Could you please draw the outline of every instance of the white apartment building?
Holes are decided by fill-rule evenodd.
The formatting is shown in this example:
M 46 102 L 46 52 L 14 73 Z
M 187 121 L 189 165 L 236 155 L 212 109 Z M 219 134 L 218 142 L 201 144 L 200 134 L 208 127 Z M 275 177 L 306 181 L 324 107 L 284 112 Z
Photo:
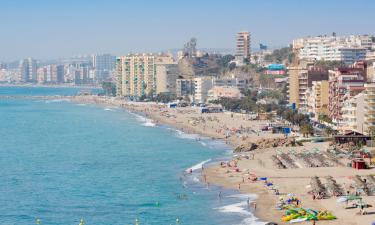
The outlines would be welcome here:
M 365 134 L 369 134 L 373 133 L 371 132 L 375 127 L 375 83 L 366 83 L 365 86 L 365 98 L 364 117 L 364 126 L 363 130 Z
M 193 83 L 194 81 L 194 102 L 197 103 L 205 103 L 207 100 L 208 95 L 208 91 L 213 87 L 212 78 L 210 77 L 197 77 L 199 78 L 194 78 Z
M 343 131 L 354 131 L 362 133 L 365 131 L 364 122 L 364 108 L 365 94 L 361 93 L 344 101 L 342 111 L 343 122 L 341 127 L 339 128 Z
M 366 35 L 359 35 L 355 36 L 354 35 L 345 37 L 328 36 L 324 36 L 310 37 L 299 39 L 293 41 L 293 49 L 297 51 L 300 59 L 303 59 L 311 61 L 319 60 L 334 61 L 342 61 L 346 64 L 351 64 L 357 61 L 366 59 L 366 54 L 372 50 L 372 41 L 370 36 Z

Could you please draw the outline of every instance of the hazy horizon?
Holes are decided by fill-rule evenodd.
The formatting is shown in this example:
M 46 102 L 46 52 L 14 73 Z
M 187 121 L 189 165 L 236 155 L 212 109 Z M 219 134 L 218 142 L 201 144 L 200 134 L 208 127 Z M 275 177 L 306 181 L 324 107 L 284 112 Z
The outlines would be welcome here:
M 102 1 L 95 1 L 82 0 L 78 2 L 72 1 L 22 0 L 2 1 L 3 11 L 0 15 L 2 31 L 2 40 L 0 44 L 0 61 L 11 61 L 27 57 L 33 57 L 41 60 L 62 58 L 80 54 L 109 53 L 120 55 L 132 52 L 156 52 L 164 50 L 180 48 L 192 37 L 196 37 L 198 41 L 198 48 L 213 48 L 234 49 L 236 31 L 249 30 L 252 36 L 251 43 L 253 48 L 257 48 L 260 42 L 271 47 L 288 46 L 293 39 L 310 35 L 330 34 L 335 31 L 339 36 L 353 34 L 374 34 L 373 21 L 374 17 L 373 13 L 375 2 L 368 0 L 351 1 L 347 0 L 340 0 L 306 2 L 302 2 L 296 0 L 256 2 L 241 0 L 234 0 L 229 4 L 210 0 L 205 2 L 193 0 L 188 2 L 179 2 L 168 0 L 157 2 L 149 2 L 145 1 L 129 2 L 116 0 Z

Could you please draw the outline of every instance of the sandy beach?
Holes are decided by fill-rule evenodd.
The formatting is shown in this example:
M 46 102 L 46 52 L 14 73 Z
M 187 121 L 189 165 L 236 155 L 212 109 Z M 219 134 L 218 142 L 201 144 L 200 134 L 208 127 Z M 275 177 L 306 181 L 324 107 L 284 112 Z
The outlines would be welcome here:
M 359 209 L 349 207 L 345 210 L 346 204 L 337 203 L 338 197 L 330 196 L 320 199 L 313 199 L 310 184 L 312 177 L 318 176 L 322 183 L 326 183 L 327 176 L 331 176 L 343 192 L 353 194 L 355 185 L 354 178 L 357 174 L 364 177 L 374 174 L 374 170 L 357 170 L 344 166 L 348 162 L 343 159 L 337 159 L 327 151 L 330 147 L 328 142 L 315 143 L 307 142 L 302 146 L 292 147 L 281 147 L 258 149 L 250 152 L 234 154 L 233 159 L 234 166 L 230 166 L 231 161 L 206 167 L 202 173 L 202 181 L 232 189 L 237 189 L 243 193 L 254 193 L 258 195 L 256 202 L 256 216 L 264 221 L 270 221 L 280 224 L 288 224 L 281 220 L 284 211 L 276 209 L 276 204 L 281 196 L 292 194 L 301 201 L 299 206 L 316 210 L 327 210 L 333 213 L 338 219 L 327 221 L 318 220 L 315 224 L 337 224 L 354 225 L 371 224 L 375 219 L 375 208 L 366 208 L 367 215 L 358 215 Z M 222 113 L 210 113 L 204 114 L 200 113 L 199 108 L 190 107 L 178 108 L 169 108 L 165 105 L 153 103 L 137 103 L 111 98 L 91 96 L 77 96 L 72 98 L 73 101 L 101 104 L 111 107 L 122 107 L 130 111 L 143 114 L 157 124 L 166 124 L 188 133 L 194 133 L 222 140 L 235 147 L 242 144 L 263 139 L 283 138 L 282 134 L 274 134 L 268 131 L 261 131 L 261 127 L 271 121 L 263 120 L 250 120 L 246 115 L 226 112 Z M 278 168 L 275 164 L 274 156 L 281 156 L 293 158 L 293 168 Z M 248 178 L 254 176 L 259 177 L 266 177 L 268 182 L 274 184 L 270 187 L 265 185 L 264 181 L 252 181 Z M 371 205 L 375 205 L 375 196 L 363 196 L 363 201 Z M 316 166 L 308 166 L 306 162 L 315 162 Z M 311 159 L 302 157 L 309 154 L 314 157 Z M 311 220 L 299 224 L 312 224 Z

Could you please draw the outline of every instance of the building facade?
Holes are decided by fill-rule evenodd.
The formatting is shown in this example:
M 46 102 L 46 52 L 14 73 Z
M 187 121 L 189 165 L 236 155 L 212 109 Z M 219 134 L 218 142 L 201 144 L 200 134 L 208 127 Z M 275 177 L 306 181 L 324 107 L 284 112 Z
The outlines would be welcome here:
M 22 82 L 36 82 L 37 80 L 37 61 L 31 58 L 27 58 L 20 61 L 19 68 L 20 76 L 19 80 Z
M 320 81 L 313 81 L 312 83 L 312 87 L 308 89 L 308 91 L 306 95 L 308 112 L 312 115 L 315 120 L 319 120 L 319 115 L 328 115 L 329 92 L 329 84 L 327 80 L 324 80 Z
M 172 63 L 174 64 L 157 64 L 156 67 L 156 94 L 163 93 L 167 93 L 171 94 L 176 95 L 176 81 L 179 75 L 179 72 L 177 63 Z
M 173 64 L 174 62 L 173 58 L 169 55 L 140 54 L 131 54 L 131 55 L 119 57 L 117 60 L 117 95 L 122 96 L 138 98 L 146 95 L 151 94 L 156 92 L 156 87 L 157 83 L 156 76 L 156 66 L 164 64 Z
M 213 77 L 197 77 L 199 78 L 194 78 L 194 102 L 197 103 L 206 103 L 208 95 L 208 91 L 213 87 L 212 78 Z
M 207 102 L 220 99 L 221 98 L 229 98 L 240 99 L 242 96 L 241 92 L 238 88 L 234 87 L 222 86 L 215 86 L 208 91 L 207 98 Z
M 314 81 L 319 81 L 328 80 L 328 72 L 325 68 L 309 66 L 305 65 L 303 65 L 296 67 L 289 67 L 289 104 L 295 104 L 297 108 L 304 112 L 308 112 L 307 106 L 308 108 L 307 101 L 307 97 L 306 92 L 307 94 L 308 89 L 312 87 Z
M 365 96 L 362 92 L 350 98 L 347 98 L 344 102 L 343 106 L 342 111 L 343 122 L 341 127 L 340 128 L 343 132 L 354 131 L 361 133 L 364 133 L 366 129 L 364 122 L 365 112 L 364 114 L 365 104 Z
M 113 70 L 115 70 L 116 66 L 116 57 L 110 54 L 97 54 L 92 56 L 92 61 L 94 72 L 93 71 L 96 80 L 100 81 L 108 79 L 111 75 Z
M 243 62 L 245 59 L 250 60 L 251 52 L 251 37 L 249 32 L 245 31 L 240 31 L 242 32 L 238 32 L 236 36 L 236 46 L 235 57 L 236 61 L 243 63 Z
M 365 60 L 368 52 L 373 51 L 372 46 L 372 40 L 370 36 L 366 35 L 353 35 L 351 36 L 340 37 L 332 36 L 324 36 L 310 37 L 298 39 L 293 41 L 293 49 L 298 53 L 298 57 L 305 60 L 312 61 L 320 60 L 331 61 L 342 61 L 346 64 L 351 64 L 357 61 Z
M 342 110 L 343 104 L 346 98 L 350 98 L 354 96 L 360 92 L 364 90 L 365 76 L 365 68 L 351 68 L 347 67 L 345 68 L 340 68 L 333 70 L 329 70 L 329 116 L 333 121 L 338 122 L 342 121 Z
M 364 100 L 365 98 L 364 117 L 364 126 L 363 130 L 365 134 L 367 134 L 374 135 L 375 127 L 375 83 L 366 83 L 365 85 Z

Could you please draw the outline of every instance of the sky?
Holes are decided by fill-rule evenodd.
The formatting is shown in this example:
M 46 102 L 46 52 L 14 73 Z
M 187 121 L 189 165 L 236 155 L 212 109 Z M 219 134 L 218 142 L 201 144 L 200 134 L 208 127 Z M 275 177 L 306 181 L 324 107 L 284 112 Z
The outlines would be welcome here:
M 163 50 L 180 48 L 192 37 L 197 37 L 197 48 L 234 48 L 236 32 L 244 30 L 250 31 L 252 36 L 252 47 L 257 48 L 260 42 L 271 47 L 289 46 L 293 39 L 310 35 L 330 34 L 335 31 L 337 35 L 360 34 L 375 34 L 375 0 L 369 0 L 207 0 L 57 0 L 0 0 L 0 61 L 8 61 L 28 57 L 33 57 L 41 60 L 62 58 L 80 54 L 109 53 L 120 55 L 139 52 L 158 52 Z

